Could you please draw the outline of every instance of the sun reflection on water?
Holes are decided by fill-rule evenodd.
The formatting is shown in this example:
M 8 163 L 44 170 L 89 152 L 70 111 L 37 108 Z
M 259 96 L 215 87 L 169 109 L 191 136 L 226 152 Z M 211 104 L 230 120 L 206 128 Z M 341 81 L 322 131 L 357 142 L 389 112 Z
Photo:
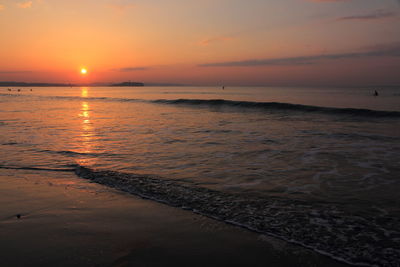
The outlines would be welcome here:
M 88 97 L 88 92 L 89 92 L 87 87 L 82 87 L 81 90 L 81 97 L 86 97 L 84 98 Z
M 93 165 L 97 159 L 93 155 L 89 155 L 94 152 L 95 145 L 94 132 L 94 128 L 90 118 L 90 107 L 88 101 L 83 101 L 81 104 L 81 113 L 78 115 L 81 119 L 81 131 L 79 140 L 81 141 L 79 152 L 81 154 L 77 161 L 78 164 L 87 166 L 88 165 Z M 87 96 L 87 89 L 82 87 L 82 96 Z

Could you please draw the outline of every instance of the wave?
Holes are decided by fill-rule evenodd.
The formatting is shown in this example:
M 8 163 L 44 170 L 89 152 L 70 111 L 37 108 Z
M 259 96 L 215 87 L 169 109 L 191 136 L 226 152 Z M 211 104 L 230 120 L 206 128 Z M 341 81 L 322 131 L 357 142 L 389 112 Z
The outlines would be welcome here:
M 229 107 L 237 109 L 273 111 L 277 112 L 282 111 L 303 112 L 318 113 L 336 115 L 344 115 L 365 117 L 396 118 L 400 118 L 400 111 L 389 111 L 352 108 L 341 108 L 317 106 L 297 104 L 276 102 L 263 102 L 243 101 L 239 101 L 219 99 L 211 99 L 207 100 L 203 99 L 172 99 L 174 100 L 164 99 L 150 100 L 131 98 L 96 97 L 66 96 L 43 96 L 21 95 L 4 94 L 0 93 L 0 95 L 6 96 L 25 97 L 32 97 L 71 100 L 81 100 L 123 102 L 137 102 L 162 104 L 194 106 L 217 107 Z
M 329 203 L 308 203 L 303 201 L 272 197 L 267 199 L 231 194 L 205 188 L 185 185 L 178 182 L 154 177 L 110 171 L 98 171 L 78 165 L 75 172 L 80 177 L 146 198 L 191 211 L 219 220 L 258 232 L 271 235 L 312 249 L 320 253 L 350 264 L 362 266 L 396 266 L 397 261 L 400 257 L 400 240 L 395 237 L 400 235 L 398 228 L 400 224 L 400 219 L 384 216 L 364 218 L 348 213 Z
M 46 171 L 63 172 L 72 172 L 76 169 L 74 168 L 47 168 L 35 167 L 31 167 L 25 166 L 27 167 L 21 166 L 17 166 L 19 167 L 13 166 L 0 166 L 0 169 L 4 169 L 19 170 L 29 170 L 42 171 Z
M 5 145 L 9 146 L 13 145 L 17 145 L 20 143 L 14 142 L 7 142 L 5 143 L 1 143 L 1 145 Z M 1 126 L 1 122 L 0 124 Z
M 117 154 L 102 152 L 79 152 L 67 150 L 59 150 L 61 151 L 55 150 L 49 150 L 46 149 L 42 150 L 35 150 L 36 152 L 40 152 L 52 154 L 60 154 L 66 156 L 74 157 L 75 156 L 104 156 L 113 157 L 117 155 Z
M 187 105 L 204 106 L 223 107 L 223 106 L 239 108 L 271 110 L 280 111 L 278 110 L 289 111 L 312 112 L 331 114 L 339 114 L 356 116 L 377 117 L 393 117 L 400 118 L 400 112 L 396 111 L 385 111 L 365 109 L 347 108 L 342 108 L 326 107 L 306 105 L 286 103 L 274 102 L 259 102 L 243 101 L 239 101 L 216 99 L 209 100 L 191 99 L 185 99 L 167 100 L 161 99 L 163 100 L 152 100 L 153 103 L 174 104 L 178 105 L 183 104 Z

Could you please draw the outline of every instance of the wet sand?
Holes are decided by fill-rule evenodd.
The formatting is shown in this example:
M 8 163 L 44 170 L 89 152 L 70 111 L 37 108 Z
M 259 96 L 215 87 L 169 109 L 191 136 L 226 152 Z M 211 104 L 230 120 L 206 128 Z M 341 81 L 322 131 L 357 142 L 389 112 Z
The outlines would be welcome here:
M 304 248 L 268 236 L 262 235 L 190 212 L 134 196 L 76 177 L 74 173 L 18 170 L 4 170 L 0 171 L 0 266 L 223 266 L 347 266 L 331 259 Z

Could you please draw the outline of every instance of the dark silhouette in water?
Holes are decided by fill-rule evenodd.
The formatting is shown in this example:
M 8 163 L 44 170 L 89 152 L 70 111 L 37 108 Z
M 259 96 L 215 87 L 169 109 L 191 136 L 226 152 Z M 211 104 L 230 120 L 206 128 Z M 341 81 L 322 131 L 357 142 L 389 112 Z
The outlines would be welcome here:
M 374 95 L 375 96 L 379 96 L 378 92 L 375 90 Z
M 222 86 L 222 90 L 226 89 L 225 88 L 225 86 Z
M 22 90 L 20 89 L 16 90 L 19 92 Z

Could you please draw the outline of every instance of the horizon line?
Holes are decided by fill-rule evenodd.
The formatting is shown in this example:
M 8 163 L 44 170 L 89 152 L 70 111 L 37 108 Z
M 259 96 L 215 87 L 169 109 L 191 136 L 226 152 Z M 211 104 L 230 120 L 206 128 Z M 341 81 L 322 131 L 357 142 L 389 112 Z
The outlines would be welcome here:
M 400 90 L 400 84 L 380 84 L 358 85 L 313 85 L 309 84 L 289 85 L 256 84 L 239 84 L 235 85 L 223 84 L 184 84 L 176 83 L 140 82 L 112 82 L 97 82 L 80 84 L 80 83 L 47 82 L 31 82 L 9 81 L 0 81 L 0 87 L 10 87 L 14 86 L 23 87 L 103 87 L 101 86 L 110 87 L 154 87 L 158 86 L 173 87 L 185 87 L 183 86 L 192 87 L 248 87 L 306 87 L 339 88 L 357 88 L 384 87 L 398 87 Z M 144 84 L 139 86 L 137 85 L 123 86 L 125 85 L 118 86 L 118 84 L 122 84 L 124 83 L 133 83 Z

